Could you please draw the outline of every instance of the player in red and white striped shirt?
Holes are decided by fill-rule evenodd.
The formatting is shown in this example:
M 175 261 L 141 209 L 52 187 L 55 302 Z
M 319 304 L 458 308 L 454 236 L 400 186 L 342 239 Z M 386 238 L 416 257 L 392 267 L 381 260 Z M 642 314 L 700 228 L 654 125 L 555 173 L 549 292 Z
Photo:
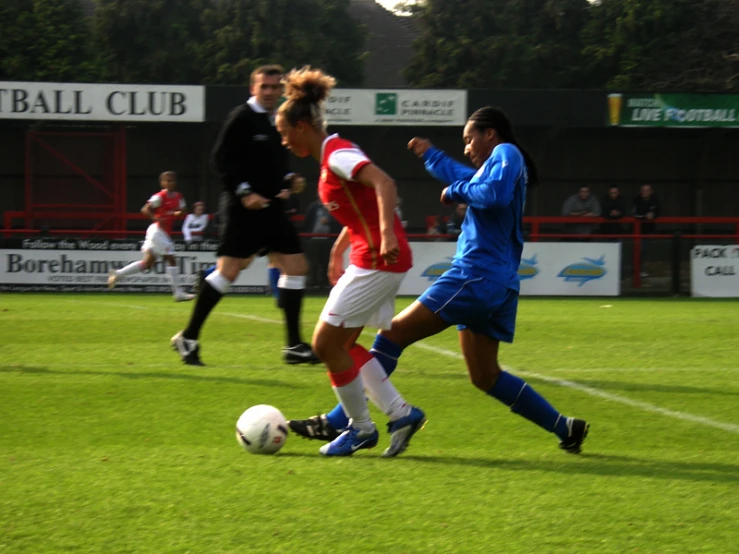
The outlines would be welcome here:
M 403 278 L 412 265 L 411 251 L 402 225 L 395 212 L 396 198 L 396 183 L 369 159 L 356 145 L 336 135 L 327 136 L 322 105 L 336 81 L 321 71 L 304 68 L 289 73 L 286 78 L 286 102 L 279 108 L 276 123 L 284 145 L 300 158 L 312 155 L 322 165 L 318 187 L 319 197 L 334 218 L 345 227 L 334 244 L 329 265 L 329 281 L 334 285 L 314 332 L 312 349 L 327 366 L 334 390 L 350 420 L 348 428 L 333 441 L 320 448 L 321 453 L 328 456 L 347 456 L 360 449 L 374 447 L 380 437 L 369 413 L 365 393 L 390 417 L 391 445 L 383 455 L 394 456 L 405 450 L 410 439 L 426 422 L 425 414 L 420 409 L 408 405 L 391 383 L 380 362 L 356 341 L 365 325 L 389 329 L 394 313 L 394 300 Z M 343 254 L 351 246 L 349 267 L 343 271 Z
M 167 272 L 175 301 L 179 302 L 192 300 L 194 296 L 181 290 L 177 281 L 178 271 L 174 254 L 174 244 L 171 238 L 172 229 L 175 219 L 185 213 L 186 204 L 182 195 L 175 191 L 177 183 L 176 173 L 172 171 L 165 171 L 160 176 L 159 181 L 162 188 L 158 193 L 154 194 L 142 208 L 141 213 L 151 218 L 153 223 L 148 227 L 145 240 L 141 248 L 144 255 L 141 261 L 134 262 L 118 270 L 112 270 L 109 275 L 108 284 L 110 289 L 114 288 L 120 278 L 129 275 L 151 269 L 159 256 L 168 263 Z

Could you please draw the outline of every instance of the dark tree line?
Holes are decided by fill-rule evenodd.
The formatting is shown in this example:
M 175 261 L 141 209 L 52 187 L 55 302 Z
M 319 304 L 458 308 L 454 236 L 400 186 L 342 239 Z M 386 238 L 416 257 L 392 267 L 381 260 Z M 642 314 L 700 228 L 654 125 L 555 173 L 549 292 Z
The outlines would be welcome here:
M 413 86 L 436 88 L 611 88 L 640 90 L 739 91 L 739 48 L 736 37 L 739 26 L 739 0 L 418 0 L 405 7 L 419 29 L 414 58 L 405 73 Z M 333 73 L 343 87 L 361 86 L 365 38 L 365 28 L 348 15 L 349 0 L 0 0 L 0 80 L 205 84 L 244 84 L 254 66 L 275 62 L 291 67 L 309 63 Z
M 281 63 L 289 68 L 310 63 L 332 72 L 344 87 L 361 85 L 364 29 L 347 14 L 349 0 L 94 0 L 46 0 L 0 0 L 0 79 L 11 80 L 200 84 L 204 83 L 245 84 L 251 70 L 264 63 Z M 91 16 L 85 15 L 86 8 L 95 13 Z
M 502 88 L 604 88 L 700 91 L 739 91 L 739 45 L 736 32 L 739 22 L 739 0 L 546 0 L 421 0 L 405 8 L 416 18 L 421 33 L 415 45 L 416 56 L 407 70 L 407 76 L 414 85 L 426 87 Z

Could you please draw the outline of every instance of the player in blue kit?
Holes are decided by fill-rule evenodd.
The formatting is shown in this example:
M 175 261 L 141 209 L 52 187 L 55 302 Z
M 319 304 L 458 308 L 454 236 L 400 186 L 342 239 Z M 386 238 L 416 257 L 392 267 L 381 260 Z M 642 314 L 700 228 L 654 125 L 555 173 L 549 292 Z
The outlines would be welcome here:
M 447 205 L 462 202 L 469 205 L 451 267 L 411 305 L 393 318 L 391 329 L 379 332 L 371 350 L 389 375 L 393 372 L 404 349 L 410 345 L 456 325 L 459 333 L 461 347 L 472 384 L 560 439 L 560 447 L 567 452 L 579 453 L 590 428 L 586 421 L 562 415 L 521 378 L 502 370 L 498 362 L 499 342 L 513 342 L 519 291 L 518 271 L 523 247 L 522 218 L 527 186 L 537 182 L 537 167 L 527 152 L 517 144 L 509 119 L 499 110 L 485 106 L 471 115 L 464 129 L 465 154 L 476 168 L 471 168 L 454 160 L 423 138 L 412 138 L 407 147 L 425 161 L 425 166 L 431 175 L 448 185 L 441 193 L 441 203 Z M 293 420 L 288 423 L 293 431 L 306 437 L 327 440 L 348 424 L 340 404 L 332 412 L 305 420 Z

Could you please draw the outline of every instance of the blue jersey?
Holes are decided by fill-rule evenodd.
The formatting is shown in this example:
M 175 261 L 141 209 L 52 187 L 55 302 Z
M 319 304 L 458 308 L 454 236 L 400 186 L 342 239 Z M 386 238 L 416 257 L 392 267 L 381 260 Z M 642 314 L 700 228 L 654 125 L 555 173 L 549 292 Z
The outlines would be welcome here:
M 519 149 L 510 143 L 504 143 L 496 146 L 490 156 L 478 170 L 457 162 L 438 149 L 432 147 L 424 154 L 425 166 L 434 177 L 449 185 L 446 195 L 450 200 L 469 204 L 457 243 L 457 249 L 452 265 L 467 275 L 491 279 L 508 288 L 518 291 L 520 287 L 518 273 L 523 246 L 522 218 L 526 193 L 527 173 L 523 157 Z

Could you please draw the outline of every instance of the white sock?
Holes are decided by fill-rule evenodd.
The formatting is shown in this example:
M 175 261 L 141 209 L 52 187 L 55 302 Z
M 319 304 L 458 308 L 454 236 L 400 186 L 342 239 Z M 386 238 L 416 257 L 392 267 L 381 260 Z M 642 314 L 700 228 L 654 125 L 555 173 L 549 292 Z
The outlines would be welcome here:
M 122 268 L 115 271 L 115 275 L 118 277 L 122 277 L 128 275 L 144 271 L 145 265 L 143 261 L 136 261 Z
M 370 432 L 374 429 L 374 425 L 371 420 L 369 410 L 364 392 L 364 385 L 360 373 L 354 380 L 347 384 L 339 387 L 333 386 L 334 392 L 351 420 L 350 424 L 361 431 Z
M 380 362 L 376 358 L 372 357 L 361 369 L 361 374 L 367 394 L 372 402 L 389 417 L 392 422 L 410 414 L 411 408 L 406 402 L 391 382 Z
M 167 266 L 166 272 L 172 289 L 173 294 L 176 295 L 180 292 L 178 281 L 177 279 L 178 275 L 178 270 L 177 266 Z
M 212 273 L 206 277 L 206 281 L 218 292 L 223 295 L 225 295 L 229 289 L 232 283 L 217 270 Z

